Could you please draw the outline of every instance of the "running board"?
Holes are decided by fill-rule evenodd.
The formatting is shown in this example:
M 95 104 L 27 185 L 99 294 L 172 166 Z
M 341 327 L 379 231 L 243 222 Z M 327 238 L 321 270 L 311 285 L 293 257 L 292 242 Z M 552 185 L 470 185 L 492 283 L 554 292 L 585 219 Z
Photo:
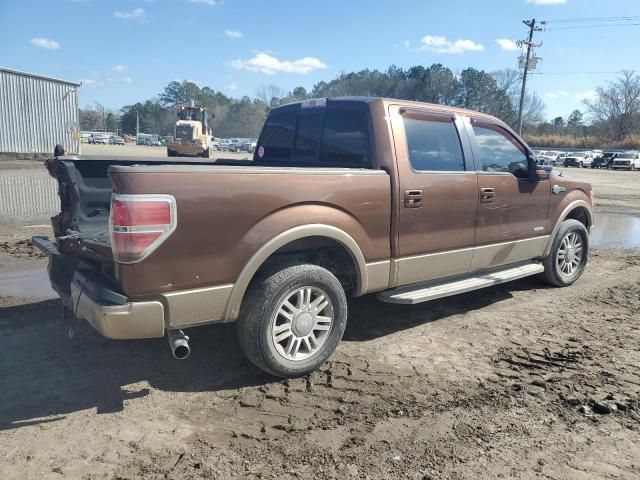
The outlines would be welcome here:
M 420 303 L 496 285 L 544 272 L 543 264 L 532 263 L 500 270 L 494 270 L 446 283 L 435 283 L 404 286 L 383 292 L 378 294 L 378 299 L 386 303 L 415 304 Z

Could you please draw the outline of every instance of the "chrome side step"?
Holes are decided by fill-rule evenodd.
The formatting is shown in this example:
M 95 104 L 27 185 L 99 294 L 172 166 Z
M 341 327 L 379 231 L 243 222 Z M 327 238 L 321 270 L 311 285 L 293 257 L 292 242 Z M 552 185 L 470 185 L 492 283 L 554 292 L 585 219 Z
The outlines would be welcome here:
M 410 304 L 420 303 L 444 297 L 467 292 L 511 281 L 544 272 L 543 264 L 533 263 L 500 270 L 494 270 L 446 283 L 438 283 L 422 284 L 405 286 L 379 293 L 377 297 L 381 301 L 389 303 Z

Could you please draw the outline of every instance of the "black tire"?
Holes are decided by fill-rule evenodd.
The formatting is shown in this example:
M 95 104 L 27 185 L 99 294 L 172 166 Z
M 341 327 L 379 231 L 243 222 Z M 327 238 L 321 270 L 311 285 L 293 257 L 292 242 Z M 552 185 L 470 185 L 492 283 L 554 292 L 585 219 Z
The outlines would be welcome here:
M 237 328 L 239 342 L 245 355 L 255 366 L 272 375 L 285 378 L 301 376 L 316 370 L 332 355 L 341 339 L 345 329 L 347 320 L 347 302 L 345 293 L 338 279 L 329 271 L 319 266 L 308 264 L 282 265 L 267 270 L 252 282 L 246 294 L 241 307 Z M 332 317 L 332 323 L 315 352 L 308 351 L 308 357 L 299 359 L 287 359 L 284 352 L 279 351 L 277 343 L 273 336 L 273 329 L 278 327 L 278 312 L 281 304 L 302 287 L 309 287 L 324 294 L 330 302 Z M 291 341 L 295 342 L 298 337 L 290 335 Z M 290 321 L 292 333 L 295 319 Z M 315 338 L 315 331 L 309 331 Z M 322 310 L 317 313 L 322 313 L 327 310 Z
M 554 238 L 549 255 L 543 259 L 543 263 L 545 270 L 541 275 L 542 280 L 552 285 L 560 287 L 568 286 L 574 283 L 582 274 L 587 264 L 589 252 L 589 236 L 586 227 L 577 220 L 572 219 L 563 221 Z M 580 239 L 582 244 L 581 258 L 578 264 L 574 267 L 570 274 L 563 273 L 559 264 L 558 254 L 564 239 L 572 234 L 576 234 Z

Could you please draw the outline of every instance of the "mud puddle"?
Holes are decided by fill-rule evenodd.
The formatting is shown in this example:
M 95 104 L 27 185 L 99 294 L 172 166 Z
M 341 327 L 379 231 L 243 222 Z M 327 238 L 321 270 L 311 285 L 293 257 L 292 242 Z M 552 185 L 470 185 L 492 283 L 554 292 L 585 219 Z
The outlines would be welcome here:
M 640 218 L 632 216 L 609 214 L 597 215 L 595 219 L 595 227 L 591 235 L 591 247 L 602 247 L 632 249 L 640 249 Z
M 57 298 L 56 292 L 51 288 L 46 268 L 42 267 L 33 267 L 33 268 L 4 271 L 0 272 L 0 296 L 10 296 L 26 298 L 43 299 L 48 299 Z

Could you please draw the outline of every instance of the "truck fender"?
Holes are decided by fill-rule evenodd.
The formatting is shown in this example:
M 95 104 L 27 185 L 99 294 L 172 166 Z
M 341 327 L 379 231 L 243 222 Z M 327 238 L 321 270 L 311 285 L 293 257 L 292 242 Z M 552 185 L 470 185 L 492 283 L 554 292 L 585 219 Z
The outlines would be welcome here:
M 553 229 L 543 253 L 542 257 L 549 255 L 553 241 L 562 223 L 569 215 L 573 211 L 577 208 L 584 208 L 587 215 L 587 228 L 590 234 L 593 224 L 593 212 L 592 207 L 586 200 L 573 200 L 564 209 L 558 218 Z
M 326 237 L 335 240 L 345 247 L 352 257 L 356 266 L 357 282 L 357 294 L 360 295 L 368 290 L 368 282 L 367 267 L 364 255 L 357 243 L 349 234 L 334 226 L 322 224 L 310 224 L 295 227 L 280 233 L 265 243 L 249 260 L 242 270 L 234 286 L 228 301 L 225 316 L 225 321 L 235 321 L 238 317 L 243 297 L 251 281 L 258 270 L 276 251 L 293 241 L 312 236 Z

